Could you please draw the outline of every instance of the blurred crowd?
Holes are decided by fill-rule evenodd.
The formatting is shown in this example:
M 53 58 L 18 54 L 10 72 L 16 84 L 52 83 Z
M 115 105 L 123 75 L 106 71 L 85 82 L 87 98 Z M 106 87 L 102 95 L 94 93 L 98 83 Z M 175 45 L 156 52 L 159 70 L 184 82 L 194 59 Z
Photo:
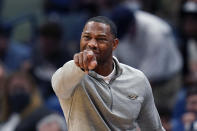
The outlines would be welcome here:
M 197 0 L 95 0 L 42 0 L 42 21 L 32 13 L 28 14 L 28 10 L 19 16 L 15 16 L 12 20 L 7 20 L 1 15 L 3 10 L 5 0 L 0 0 L 0 131 L 66 131 L 66 123 L 60 106 L 58 100 L 53 91 L 51 85 L 51 77 L 54 72 L 65 63 L 73 58 L 73 54 L 79 51 L 79 47 L 80 35 L 84 25 L 88 18 L 99 15 L 103 15 L 112 19 L 117 26 L 118 30 L 119 45 L 114 54 L 121 62 L 143 71 L 148 78 L 151 84 L 156 105 L 160 115 L 164 128 L 168 131 L 197 131 Z M 24 41 L 15 39 L 14 34 L 16 34 L 15 29 L 17 25 L 28 20 L 32 30 L 28 29 L 31 35 Z

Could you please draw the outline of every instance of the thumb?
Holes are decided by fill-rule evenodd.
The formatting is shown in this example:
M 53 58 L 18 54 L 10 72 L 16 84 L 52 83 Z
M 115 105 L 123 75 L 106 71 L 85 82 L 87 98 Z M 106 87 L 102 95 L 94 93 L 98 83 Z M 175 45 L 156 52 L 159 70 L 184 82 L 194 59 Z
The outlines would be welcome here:
M 89 63 L 88 68 L 90 70 L 92 70 L 96 68 L 97 64 L 96 58 L 95 60 L 93 60 Z

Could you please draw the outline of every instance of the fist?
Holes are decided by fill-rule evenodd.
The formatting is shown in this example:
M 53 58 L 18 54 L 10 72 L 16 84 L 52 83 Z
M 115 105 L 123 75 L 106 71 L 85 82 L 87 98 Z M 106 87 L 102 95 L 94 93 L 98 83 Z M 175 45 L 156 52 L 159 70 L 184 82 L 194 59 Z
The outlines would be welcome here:
M 85 50 L 81 52 L 74 55 L 74 61 L 77 66 L 85 70 L 85 71 L 87 74 L 89 70 L 92 70 L 96 68 L 97 64 L 96 57 L 94 53 L 92 52 L 94 51 L 89 50 Z

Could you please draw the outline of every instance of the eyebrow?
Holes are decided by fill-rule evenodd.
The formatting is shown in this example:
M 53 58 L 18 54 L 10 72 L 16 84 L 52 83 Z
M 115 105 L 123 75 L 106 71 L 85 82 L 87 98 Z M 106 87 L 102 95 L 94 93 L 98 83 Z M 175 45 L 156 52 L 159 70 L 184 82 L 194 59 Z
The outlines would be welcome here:
M 87 32 L 82 32 L 82 34 L 86 34 L 89 35 L 91 33 Z
M 99 34 L 96 36 L 102 37 L 106 37 L 106 34 L 102 33 L 100 34 Z M 83 32 L 84 35 L 90 35 L 90 33 L 88 32 Z
M 107 36 L 103 34 L 99 34 L 98 37 L 105 37 Z

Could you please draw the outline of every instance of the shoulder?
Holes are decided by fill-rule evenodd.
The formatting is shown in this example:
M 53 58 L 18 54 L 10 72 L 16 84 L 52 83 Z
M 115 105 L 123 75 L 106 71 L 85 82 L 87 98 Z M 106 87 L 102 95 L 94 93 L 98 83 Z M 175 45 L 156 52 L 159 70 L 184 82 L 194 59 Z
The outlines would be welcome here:
M 132 81 L 135 81 L 136 85 L 138 83 L 139 85 L 139 82 L 141 86 L 142 84 L 144 88 L 145 85 L 147 85 L 147 81 L 148 81 L 146 77 L 143 72 L 137 69 L 125 64 L 121 63 L 120 62 L 120 66 L 122 69 L 122 76 L 125 77 L 126 77 Z
M 119 80 L 120 84 L 121 82 L 121 87 L 124 87 L 124 85 L 128 85 L 130 91 L 127 92 L 134 91 L 135 91 L 135 93 L 144 98 L 144 97 L 148 95 L 147 94 L 151 88 L 150 89 L 150 84 L 147 78 L 142 71 L 139 70 L 125 64 L 121 63 L 119 65 L 122 70 L 122 73 L 118 80 Z
M 134 76 L 139 77 L 143 78 L 144 77 L 144 73 L 141 71 L 128 65 L 121 63 L 119 63 L 119 64 L 122 69 L 123 73 L 129 74 L 132 75 L 136 75 Z
M 145 76 L 143 72 L 137 69 L 123 63 L 119 62 L 119 61 L 114 55 L 113 57 L 114 61 L 117 67 L 118 72 L 121 72 L 121 76 L 129 78 L 131 77 L 132 78 L 138 78 L 143 79 Z

